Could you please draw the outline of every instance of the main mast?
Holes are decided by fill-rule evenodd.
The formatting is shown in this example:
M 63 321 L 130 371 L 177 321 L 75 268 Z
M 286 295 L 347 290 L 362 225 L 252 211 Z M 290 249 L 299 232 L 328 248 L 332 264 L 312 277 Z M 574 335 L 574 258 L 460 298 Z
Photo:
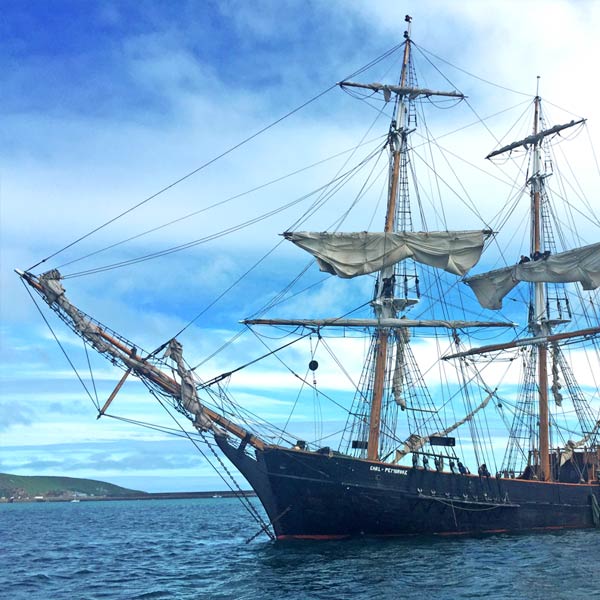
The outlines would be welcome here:
M 415 101 L 420 98 L 441 97 L 461 100 L 465 96 L 457 90 L 443 91 L 417 87 L 411 60 L 411 16 L 405 16 L 407 26 L 399 81 L 395 84 L 343 81 L 338 84 L 343 88 L 356 88 L 382 94 L 386 103 L 393 99 L 394 107 L 385 148 L 389 154 L 387 200 L 383 231 L 333 232 L 288 231 L 283 234 L 287 239 L 316 257 L 320 270 L 346 279 L 377 272 L 377 279 L 371 303 L 374 313 L 373 319 L 245 319 L 246 324 L 285 324 L 312 327 L 374 327 L 376 331 L 372 337 L 368 368 L 363 374 L 358 410 L 351 413 L 359 439 L 347 439 L 349 449 L 357 450 L 369 460 L 378 460 L 385 444 L 383 439 L 384 421 L 394 429 L 395 409 L 390 400 L 404 411 L 407 407 L 403 392 L 407 378 L 410 356 L 408 328 L 414 326 L 455 328 L 460 325 L 452 321 L 399 319 L 398 314 L 417 302 L 419 297 L 416 262 L 463 277 L 479 261 L 485 240 L 492 232 L 488 230 L 462 231 L 414 231 L 410 210 L 408 137 L 416 124 Z M 462 322 L 467 327 L 487 326 L 481 322 Z M 390 455 L 391 448 L 385 447 L 386 456 Z M 493 326 L 506 326 L 506 323 L 494 323 Z
M 457 91 L 439 91 L 416 87 L 411 70 L 411 17 L 407 15 L 405 19 L 407 26 L 399 85 L 389 85 L 378 83 L 365 84 L 346 81 L 339 83 L 343 87 L 356 87 L 383 93 L 386 102 L 394 95 L 396 99 L 394 114 L 390 126 L 388 141 L 390 153 L 389 181 L 384 235 L 412 232 L 408 191 L 408 137 L 411 132 L 411 103 L 418 98 L 436 96 L 463 99 L 463 95 Z M 386 264 L 379 271 L 372 304 L 376 318 L 380 323 L 396 319 L 399 312 L 418 301 L 418 280 L 416 272 L 408 274 L 404 265 L 401 272 L 396 264 Z M 374 373 L 368 420 L 367 458 L 373 460 L 379 459 L 382 411 L 388 378 L 387 368 L 391 361 L 393 350 L 390 344 L 392 329 L 380 325 L 374 339 Z M 417 298 L 409 298 L 409 279 L 414 279 L 414 288 Z M 395 298 L 396 282 L 403 287 L 399 298 Z M 402 332 L 402 339 L 406 340 L 406 332 Z M 402 276 L 402 281 L 395 281 Z
M 379 440 L 381 428 L 381 415 L 386 375 L 389 336 L 390 330 L 385 328 L 380 328 L 377 333 L 374 385 L 370 411 L 367 459 L 375 460 L 379 459 Z M 405 126 L 406 103 L 404 95 L 399 95 L 396 114 L 391 124 L 389 140 L 392 149 L 391 158 L 391 178 L 389 187 L 384 231 L 388 233 L 394 231 L 396 223 L 396 214 L 399 176 L 402 154 L 406 152 L 408 132 Z M 373 304 L 377 318 L 397 318 L 397 311 L 393 303 L 394 287 L 394 266 L 383 269 L 380 271 Z M 411 46 L 410 34 L 411 18 L 408 14 L 405 18 L 407 25 L 407 30 L 404 34 L 406 38 L 400 82 L 400 88 L 406 88 Z

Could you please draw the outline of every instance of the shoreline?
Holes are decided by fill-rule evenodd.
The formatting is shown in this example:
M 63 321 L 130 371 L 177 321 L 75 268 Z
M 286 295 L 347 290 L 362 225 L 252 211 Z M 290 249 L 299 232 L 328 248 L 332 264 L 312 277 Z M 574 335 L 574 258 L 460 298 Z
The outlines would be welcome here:
M 166 500 L 208 498 L 216 499 L 221 498 L 231 498 L 236 497 L 240 494 L 230 491 L 200 491 L 198 492 L 168 492 L 148 493 L 123 496 L 78 496 L 46 497 L 8 498 L 0 499 L 0 504 L 23 503 L 71 502 L 113 501 L 140 500 L 151 500 L 164 499 Z M 251 490 L 244 490 L 240 493 L 245 497 L 255 497 L 256 493 Z

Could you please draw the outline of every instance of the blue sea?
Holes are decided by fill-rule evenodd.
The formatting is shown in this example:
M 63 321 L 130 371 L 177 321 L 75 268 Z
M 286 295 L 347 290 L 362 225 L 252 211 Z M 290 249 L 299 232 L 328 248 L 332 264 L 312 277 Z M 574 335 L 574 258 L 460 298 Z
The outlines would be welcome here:
M 362 539 L 320 542 L 270 542 L 265 534 L 246 544 L 259 528 L 236 498 L 210 498 L 206 499 L 103 502 L 0 504 L 0 597 L 13 600 L 158 599 L 375 599 L 425 598 L 454 600 L 463 598 L 547 600 L 600 598 L 600 530 L 585 530 L 529 535 L 498 535 L 475 538 L 444 538 Z

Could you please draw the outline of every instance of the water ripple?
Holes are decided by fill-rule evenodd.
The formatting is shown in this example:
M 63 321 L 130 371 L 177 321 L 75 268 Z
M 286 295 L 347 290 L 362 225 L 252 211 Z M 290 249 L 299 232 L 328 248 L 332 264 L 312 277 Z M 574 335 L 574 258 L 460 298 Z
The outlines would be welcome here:
M 244 541 L 257 530 L 245 511 L 233 498 L 200 500 L 0 505 L 0 588 L 3 597 L 19 600 L 79 599 L 142 600 L 180 599 L 209 600 L 296 600 L 394 599 L 417 594 L 435 600 L 481 599 L 496 600 L 510 598 L 532 600 L 600 599 L 600 583 L 590 570 L 600 554 L 600 536 L 597 531 L 587 530 L 535 535 L 501 535 L 478 538 L 413 538 L 389 540 L 360 539 L 343 541 L 274 543 L 260 539 L 248 545 Z

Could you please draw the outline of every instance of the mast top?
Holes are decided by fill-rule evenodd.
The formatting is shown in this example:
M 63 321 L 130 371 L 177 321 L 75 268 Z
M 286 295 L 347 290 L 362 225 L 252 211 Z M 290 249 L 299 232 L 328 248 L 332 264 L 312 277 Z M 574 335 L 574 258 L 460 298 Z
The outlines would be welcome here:
M 408 40 L 410 39 L 410 32 L 411 28 L 412 18 L 410 15 L 405 15 L 405 21 L 407 24 L 407 29 L 404 33 L 404 38 Z

